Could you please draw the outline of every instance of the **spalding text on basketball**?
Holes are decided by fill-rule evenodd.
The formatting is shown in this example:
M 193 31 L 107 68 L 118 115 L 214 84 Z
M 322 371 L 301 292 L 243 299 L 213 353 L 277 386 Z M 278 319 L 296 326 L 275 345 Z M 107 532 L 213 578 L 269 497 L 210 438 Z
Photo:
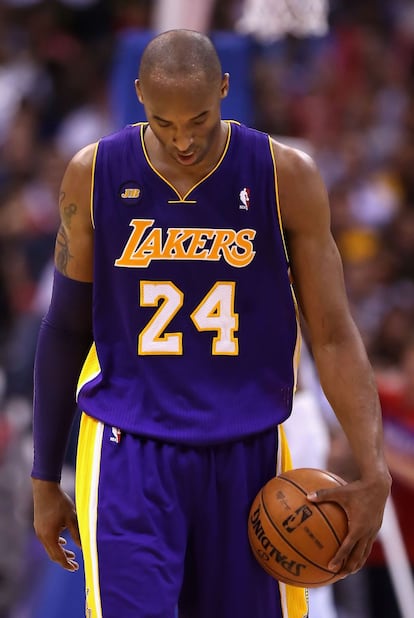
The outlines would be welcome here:
M 251 526 L 256 537 L 260 542 L 264 550 L 265 550 L 267 559 L 272 559 L 285 570 L 295 577 L 300 577 L 302 570 L 306 570 L 306 565 L 298 562 L 289 558 L 274 546 L 266 535 L 261 522 L 260 515 L 260 506 L 252 513 L 250 519 Z

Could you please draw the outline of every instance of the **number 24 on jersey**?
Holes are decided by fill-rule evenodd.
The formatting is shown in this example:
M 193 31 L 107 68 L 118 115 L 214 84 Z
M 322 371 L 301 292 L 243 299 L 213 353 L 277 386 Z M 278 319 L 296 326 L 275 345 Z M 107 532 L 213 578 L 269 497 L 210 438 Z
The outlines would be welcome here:
M 184 305 L 184 293 L 170 281 L 140 281 L 140 306 L 147 307 L 157 307 L 157 310 L 138 336 L 138 355 L 183 355 L 183 332 L 167 332 L 168 326 L 174 317 Z M 238 355 L 238 340 L 235 336 L 238 326 L 238 314 L 234 311 L 235 282 L 216 282 L 202 299 L 190 316 L 191 320 L 198 331 L 211 331 L 215 333 L 212 340 L 212 355 Z

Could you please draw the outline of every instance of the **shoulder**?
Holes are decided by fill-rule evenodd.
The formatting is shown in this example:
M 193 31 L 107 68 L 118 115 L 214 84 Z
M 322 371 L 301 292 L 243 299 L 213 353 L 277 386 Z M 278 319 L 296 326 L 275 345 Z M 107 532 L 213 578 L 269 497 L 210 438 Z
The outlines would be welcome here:
M 284 185 L 292 185 L 292 188 L 298 184 L 299 179 L 301 183 L 308 182 L 313 182 L 316 178 L 320 179 L 319 171 L 312 157 L 301 149 L 284 144 L 271 138 L 271 145 L 275 158 L 278 172 L 279 180 L 282 180 Z
M 69 162 L 66 171 L 76 175 L 80 175 L 90 173 L 92 169 L 98 142 L 94 142 L 84 147 L 75 154 Z
M 329 216 L 329 209 L 328 196 L 326 188 L 317 166 L 313 158 L 302 150 L 284 144 L 271 138 L 271 145 L 274 155 L 277 174 L 279 201 L 283 219 L 287 228 L 295 228 L 299 225 L 305 225 L 307 221 L 315 223 L 319 217 L 325 218 Z
M 69 162 L 67 166 L 62 180 L 60 194 L 60 202 L 62 205 L 62 199 L 74 201 L 77 203 L 84 203 L 89 204 L 89 200 L 92 182 L 92 178 L 95 155 L 98 142 L 87 145 L 76 153 Z

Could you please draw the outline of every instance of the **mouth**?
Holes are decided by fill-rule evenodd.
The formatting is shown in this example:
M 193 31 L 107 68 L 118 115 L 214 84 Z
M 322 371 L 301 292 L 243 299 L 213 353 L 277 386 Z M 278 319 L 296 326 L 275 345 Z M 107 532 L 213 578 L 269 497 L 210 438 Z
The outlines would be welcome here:
M 188 165 L 194 162 L 196 158 L 196 155 L 195 151 L 193 151 L 188 153 L 184 153 L 176 152 L 176 156 L 179 162 L 185 165 Z

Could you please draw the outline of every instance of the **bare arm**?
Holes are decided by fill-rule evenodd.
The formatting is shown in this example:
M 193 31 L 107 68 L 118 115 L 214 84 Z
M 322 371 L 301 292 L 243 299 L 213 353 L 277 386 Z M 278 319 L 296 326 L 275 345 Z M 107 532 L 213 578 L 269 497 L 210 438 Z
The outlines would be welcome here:
M 340 565 L 345 560 L 344 573 L 358 570 L 366 560 L 382 521 L 383 511 L 390 484 L 390 479 L 384 456 L 380 405 L 373 373 L 360 336 L 350 314 L 344 284 L 341 260 L 330 230 L 330 216 L 327 192 L 314 163 L 307 155 L 275 143 L 274 147 L 278 171 L 280 205 L 291 265 L 295 293 L 309 330 L 310 342 L 322 387 L 349 441 L 361 478 L 343 489 L 317 493 L 319 500 L 334 496 L 347 512 L 350 525 L 349 534 L 336 556 L 335 563 Z
M 55 434 L 68 434 L 76 408 L 75 395 L 77 377 L 88 347 L 88 340 L 76 329 L 71 337 L 71 324 L 90 311 L 90 303 L 79 303 L 79 296 L 75 306 L 68 304 L 66 313 L 70 319 L 62 320 L 63 336 L 58 328 L 47 330 L 47 340 L 40 337 L 35 364 L 36 388 L 36 401 L 34 412 L 34 430 L 35 453 L 38 453 L 41 461 L 49 454 L 53 444 L 64 444 L 68 436 Z M 55 250 L 55 266 L 67 279 L 73 279 L 72 286 L 84 285 L 75 282 L 91 282 L 93 270 L 93 231 L 90 212 L 92 165 L 95 147 L 91 145 L 79 152 L 69 164 L 62 182 L 59 203 L 61 221 L 57 236 Z M 42 479 L 55 477 L 42 476 L 35 468 L 32 474 L 34 509 L 34 527 L 37 535 L 44 546 L 50 558 L 71 572 L 79 567 L 72 552 L 65 549 L 65 541 L 60 535 L 66 528 L 79 546 L 80 541 L 75 507 L 70 497 L 63 492 L 58 482 Z M 48 440 L 41 440 L 42 428 L 47 428 Z M 50 347 L 58 351 L 50 361 Z M 55 376 L 54 383 L 50 384 L 49 374 Z M 58 451 L 63 453 L 64 447 L 60 445 Z M 53 362 L 53 367 L 48 366 L 47 362 Z
M 81 281 L 92 281 L 93 265 L 93 232 L 91 214 L 91 198 L 92 168 L 95 149 L 95 143 L 86 147 L 77 153 L 67 167 L 61 186 L 59 200 L 59 208 L 61 221 L 56 240 L 55 251 L 55 265 L 60 272 L 68 277 Z

